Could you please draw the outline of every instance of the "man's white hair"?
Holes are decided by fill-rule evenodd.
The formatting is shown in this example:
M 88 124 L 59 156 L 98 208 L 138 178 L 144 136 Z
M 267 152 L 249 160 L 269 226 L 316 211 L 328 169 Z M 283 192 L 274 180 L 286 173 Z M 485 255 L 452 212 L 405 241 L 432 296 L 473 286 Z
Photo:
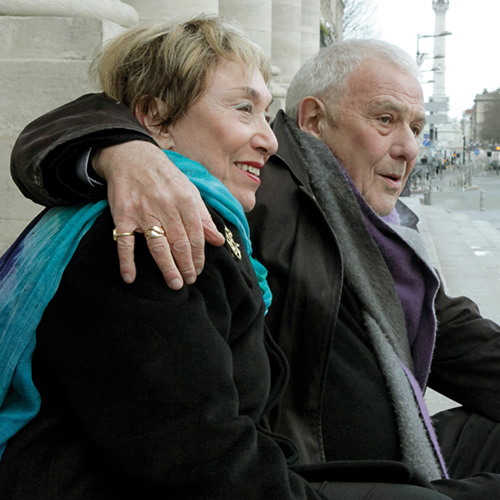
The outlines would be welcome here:
M 375 65 L 378 61 L 385 61 L 391 63 L 398 69 L 420 80 L 420 71 L 416 63 L 407 52 L 395 45 L 380 40 L 368 39 L 352 39 L 332 44 L 322 49 L 305 62 L 294 77 L 287 92 L 286 103 L 286 113 L 292 118 L 297 119 L 297 113 L 300 102 L 307 96 L 317 97 L 326 104 L 333 115 L 348 91 L 348 80 L 352 73 L 366 60 L 373 60 Z

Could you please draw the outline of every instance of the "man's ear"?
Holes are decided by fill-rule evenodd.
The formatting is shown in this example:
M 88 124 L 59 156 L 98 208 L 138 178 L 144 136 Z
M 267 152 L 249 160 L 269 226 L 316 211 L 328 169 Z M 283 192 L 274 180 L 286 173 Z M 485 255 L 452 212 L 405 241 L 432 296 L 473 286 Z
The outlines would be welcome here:
M 320 139 L 324 139 L 322 133 L 323 129 L 328 123 L 328 117 L 324 103 L 320 100 L 314 97 L 310 96 L 306 97 L 300 102 L 297 115 L 297 120 L 299 128 L 303 131 Z
M 134 107 L 134 114 L 142 125 L 155 140 L 159 144 L 161 148 L 167 150 L 173 148 L 173 139 L 169 131 L 169 126 L 162 125 L 162 121 L 168 114 L 167 106 L 165 102 L 155 97 L 149 104 L 147 111 L 145 109 L 144 103 L 145 97 L 141 97 L 136 103 Z

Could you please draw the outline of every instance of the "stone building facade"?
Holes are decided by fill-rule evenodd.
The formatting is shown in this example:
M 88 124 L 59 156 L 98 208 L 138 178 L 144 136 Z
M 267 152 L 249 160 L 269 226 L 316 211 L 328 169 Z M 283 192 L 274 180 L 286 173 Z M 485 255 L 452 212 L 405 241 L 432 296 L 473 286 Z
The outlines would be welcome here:
M 491 92 L 486 89 L 480 94 L 476 94 L 474 101 L 473 113 L 472 116 L 472 139 L 477 142 L 485 141 L 483 136 L 482 138 L 482 128 L 489 114 L 492 110 L 496 113 L 499 108 L 500 98 L 500 88 Z M 487 149 L 488 143 L 483 144 L 483 148 Z M 495 137 L 491 137 L 488 139 L 499 139 Z
M 123 29 L 140 22 L 174 17 L 195 15 L 202 12 L 219 14 L 238 23 L 263 49 L 272 61 L 274 73 L 273 91 L 278 106 L 283 104 L 287 85 L 303 61 L 318 50 L 320 45 L 320 22 L 329 27 L 333 39 L 341 39 L 342 27 L 343 0 L 185 0 L 181 2 L 176 0 L 0 0 L 0 250 L 0 254 L 4 251 L 31 218 L 40 211 L 40 207 L 23 198 L 10 178 L 9 167 L 11 150 L 17 136 L 25 125 L 42 113 L 93 90 L 88 80 L 87 70 L 94 51 L 103 41 Z

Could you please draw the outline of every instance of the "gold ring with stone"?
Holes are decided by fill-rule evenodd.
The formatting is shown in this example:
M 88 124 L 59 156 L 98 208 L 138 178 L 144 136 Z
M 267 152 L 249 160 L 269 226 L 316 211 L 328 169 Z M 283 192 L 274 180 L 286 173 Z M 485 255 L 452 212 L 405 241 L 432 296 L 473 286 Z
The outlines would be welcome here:
M 151 226 L 144 231 L 144 235 L 146 239 L 146 240 L 158 238 L 163 237 L 165 237 L 165 233 L 164 229 L 158 226 Z
M 116 228 L 114 228 L 113 231 L 113 240 L 116 241 L 117 241 L 118 237 L 130 236 L 134 236 L 134 232 L 118 233 L 116 232 Z

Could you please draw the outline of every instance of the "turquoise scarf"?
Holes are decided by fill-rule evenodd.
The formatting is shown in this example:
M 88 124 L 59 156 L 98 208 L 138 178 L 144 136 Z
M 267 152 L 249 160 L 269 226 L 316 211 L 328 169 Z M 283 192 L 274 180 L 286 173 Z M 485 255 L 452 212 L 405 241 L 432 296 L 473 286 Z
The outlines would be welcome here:
M 0 459 L 8 441 L 36 415 L 40 408 L 40 396 L 32 381 L 31 362 L 35 344 L 36 329 L 47 306 L 56 292 L 63 273 L 82 238 L 108 205 L 106 199 L 98 202 L 85 205 L 53 208 L 44 212 L 30 224 L 0 259 Z M 251 247 L 248 224 L 241 206 L 228 189 L 202 166 L 176 153 L 165 152 L 199 189 L 205 202 L 238 228 L 257 275 L 267 310 L 271 301 L 271 294 L 266 280 L 267 270 L 251 256 Z
M 8 440 L 38 413 L 40 406 L 40 396 L 32 381 L 31 372 L 31 363 L 33 351 L 35 347 L 35 332 L 45 309 L 57 290 L 62 275 L 81 239 L 107 205 L 106 200 L 83 206 L 61 207 L 53 208 L 45 212 L 31 223 L 3 256 L 0 260 L 0 449 L 0 458 L 5 448 Z
M 207 171 L 202 165 L 179 154 L 172 151 L 164 151 L 167 155 L 175 164 L 190 180 L 199 190 L 204 201 L 208 205 L 218 212 L 223 218 L 236 226 L 242 237 L 246 251 L 250 259 L 256 273 L 266 307 L 266 313 L 271 303 L 272 297 L 271 291 L 267 283 L 267 270 L 262 264 L 252 257 L 252 251 L 249 226 L 241 204 L 236 199 L 224 185 L 224 184 Z

